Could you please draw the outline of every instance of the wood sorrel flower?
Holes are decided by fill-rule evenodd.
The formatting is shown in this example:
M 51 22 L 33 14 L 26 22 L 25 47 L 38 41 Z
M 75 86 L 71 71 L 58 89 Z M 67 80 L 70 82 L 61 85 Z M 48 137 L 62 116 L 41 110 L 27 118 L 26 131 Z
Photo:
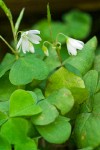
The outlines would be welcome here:
M 69 54 L 73 55 L 77 55 L 77 49 L 79 50 L 83 50 L 82 49 L 84 45 L 85 44 L 81 41 L 68 37 L 67 37 L 66 41 L 68 52 Z
M 24 53 L 29 52 L 34 53 L 35 52 L 33 44 L 39 44 L 41 40 L 40 36 L 36 35 L 41 33 L 40 32 L 39 30 L 28 30 L 30 31 L 22 32 L 20 40 L 19 40 L 17 45 L 17 49 L 21 48 L 23 52 Z

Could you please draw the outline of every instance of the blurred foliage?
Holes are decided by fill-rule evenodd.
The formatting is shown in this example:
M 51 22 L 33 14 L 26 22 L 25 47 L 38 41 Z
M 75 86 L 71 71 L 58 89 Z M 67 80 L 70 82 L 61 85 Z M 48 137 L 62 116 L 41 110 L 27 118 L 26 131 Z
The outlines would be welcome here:
M 52 40 L 55 41 L 57 34 L 61 32 L 61 33 L 65 33 L 64 34 L 74 38 L 82 40 L 86 38 L 89 34 L 91 30 L 92 20 L 92 19 L 90 15 L 85 13 L 78 10 L 73 10 L 68 13 L 63 15 L 62 18 L 63 21 L 62 22 L 54 21 L 51 22 L 52 34 Z M 47 20 L 42 20 L 40 21 L 33 26 L 32 29 L 37 29 L 41 31 L 41 35 L 43 40 L 46 40 L 51 41 L 51 37 L 50 32 L 47 31 L 49 31 L 48 22 Z M 63 43 L 65 40 L 62 36 L 61 38 L 60 36 L 59 41 Z

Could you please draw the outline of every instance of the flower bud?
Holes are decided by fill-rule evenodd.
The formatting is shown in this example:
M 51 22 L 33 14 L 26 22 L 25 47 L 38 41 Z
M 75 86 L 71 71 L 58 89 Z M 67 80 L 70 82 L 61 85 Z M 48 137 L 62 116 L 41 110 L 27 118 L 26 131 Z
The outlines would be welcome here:
M 46 56 L 49 56 L 48 48 L 44 45 L 43 44 L 42 49 L 43 51 Z

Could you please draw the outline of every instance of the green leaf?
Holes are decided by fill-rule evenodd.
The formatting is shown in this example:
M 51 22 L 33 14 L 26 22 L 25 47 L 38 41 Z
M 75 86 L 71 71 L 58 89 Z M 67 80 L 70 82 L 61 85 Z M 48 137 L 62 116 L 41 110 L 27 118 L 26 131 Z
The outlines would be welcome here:
M 77 143 L 77 146 L 80 148 L 82 148 L 90 146 L 94 148 L 100 144 L 100 132 L 98 132 L 98 130 L 100 126 L 100 117 L 98 115 L 94 114 L 94 115 L 90 113 L 84 113 L 82 114 L 81 114 L 78 116 L 76 121 L 74 133 L 75 133 L 75 139 Z
M 9 118 L 8 117 L 5 113 L 1 112 L 0 113 L 0 126 L 5 122 L 7 122 L 5 121 Z
M 37 98 L 37 94 L 36 96 L 35 92 L 31 91 L 27 91 L 30 95 L 31 93 L 31 95 L 33 99 L 35 104 L 38 102 Z
M 98 93 L 96 93 L 94 97 L 94 101 L 92 102 L 93 108 L 93 112 L 96 113 L 98 114 L 96 115 L 100 115 L 100 92 Z
M 70 117 L 73 124 L 73 120 L 75 123 L 76 118 L 79 113 L 80 109 L 80 106 L 76 101 L 73 107 L 70 112 L 69 111 L 66 115 L 69 119 Z
M 72 108 L 74 104 L 74 99 L 71 93 L 68 89 L 64 88 L 63 88 L 61 89 L 60 89 L 52 93 L 51 94 L 47 99 L 47 101 L 48 101 L 53 105 L 54 105 L 60 110 L 62 115 L 63 115 L 70 111 Z
M 78 88 L 74 87 L 76 88 L 71 88 L 71 92 L 74 98 L 75 102 L 77 102 L 79 104 L 83 103 L 86 99 L 87 101 L 88 96 L 89 98 L 89 93 L 87 89 L 85 88 Z
M 60 56 L 62 60 L 62 62 L 66 60 L 69 56 L 67 49 L 66 44 L 62 44 L 64 45 L 61 45 Z
M 20 13 L 18 18 L 17 19 L 16 23 L 15 24 L 15 32 L 16 34 L 18 30 L 22 19 L 23 18 L 24 10 L 26 9 L 23 8 Z
M 73 66 L 69 64 L 66 63 L 64 66 L 67 70 L 73 73 L 78 76 L 82 77 L 82 76 L 79 70 Z
M 0 0 L 0 6 L 3 10 L 10 21 L 11 23 L 12 21 L 12 15 L 10 11 L 10 9 L 8 9 L 8 8 L 4 2 L 3 0 Z
M 7 72 L 3 77 L 0 78 L 0 101 L 5 101 L 9 100 L 10 96 L 14 90 L 16 90 L 17 87 L 11 84 L 11 82 L 9 80 L 8 76 L 9 76 Z
M 96 50 L 96 56 L 99 55 L 100 55 L 100 47 L 99 44 Z
M 17 143 L 15 146 L 15 150 L 37 150 L 37 147 L 35 141 L 30 139 L 26 139 L 28 140 L 20 141 L 20 143 Z
M 94 69 L 98 71 L 99 73 L 100 69 L 100 54 L 96 56 L 95 55 L 94 64 Z
M 50 123 L 55 121 L 55 120 L 58 116 L 59 114 L 56 108 L 47 101 L 45 100 L 43 100 L 38 103 L 38 104 L 42 109 L 42 113 L 32 117 L 32 120 L 33 124 L 38 125 L 45 125 L 50 124 Z
M 42 80 L 46 78 L 48 74 L 48 69 L 45 63 L 41 60 L 37 58 L 34 58 L 36 57 L 32 54 L 28 54 L 30 55 L 27 55 L 24 57 L 19 58 L 14 64 L 11 69 L 10 73 L 9 78 L 12 84 L 17 85 L 24 85 L 31 82 L 33 79 Z
M 55 72 L 55 73 L 50 76 L 47 82 L 47 87 L 45 92 L 46 96 L 50 95 L 50 93 L 51 93 L 55 90 L 57 90 L 61 88 L 65 87 L 69 89 L 74 88 L 72 87 L 84 88 L 85 86 L 83 80 L 78 76 L 77 76 L 71 72 L 70 72 L 63 67 L 62 67 L 56 71 Z
M 99 74 L 98 81 L 96 92 L 99 92 L 100 90 L 100 71 L 99 73 L 98 76 Z
M 37 130 L 36 129 L 35 124 L 34 126 L 31 120 L 29 120 L 29 129 L 27 135 L 29 137 L 33 139 L 34 138 L 36 140 L 40 139 L 39 138 L 39 134 Z
M 66 23 L 66 27 L 68 30 L 69 35 L 73 37 L 74 38 L 78 39 L 82 39 L 86 38 L 89 34 L 91 29 L 92 20 L 90 15 L 81 11 L 77 10 L 73 10 L 63 16 L 63 18 Z
M 37 114 L 41 112 L 42 111 L 40 107 L 37 105 L 36 104 L 36 100 L 33 99 L 32 95 L 28 92 L 21 89 L 18 89 L 20 90 L 15 90 L 17 91 L 13 92 L 10 98 L 10 108 L 9 112 L 11 117 L 18 116 L 29 116 Z
M 98 93 L 93 97 L 95 98 L 91 101 L 92 103 L 92 111 L 90 112 L 88 112 L 88 109 L 83 113 L 79 114 L 77 118 L 75 123 L 74 134 L 75 136 L 74 137 L 78 147 L 81 148 L 87 147 L 91 147 L 96 148 L 99 144 L 100 146 L 100 131 L 99 133 L 100 125 L 100 93 Z M 88 105 L 86 106 L 88 107 Z
M 37 96 L 37 99 L 38 101 L 44 99 L 45 98 L 42 92 L 39 88 L 35 88 L 34 91 Z
M 84 79 L 85 85 L 88 90 L 90 94 L 91 95 L 95 94 L 97 86 L 98 80 L 98 72 L 95 70 L 90 70 L 89 73 L 88 71 L 86 75 L 85 73 Z
M 7 53 L 3 59 L 0 65 L 0 77 L 2 77 L 5 73 L 7 71 L 11 68 L 15 60 L 15 56 L 9 53 Z
M 48 125 L 42 126 L 36 126 L 37 129 L 41 136 L 46 140 L 51 143 L 59 144 L 63 143 L 68 140 L 69 137 L 71 133 L 71 127 L 70 123 L 69 123 L 67 118 L 59 116 L 55 121 L 55 122 L 52 123 Z
M 80 73 L 84 75 L 92 66 L 95 54 L 96 44 L 97 46 L 97 41 L 96 37 L 94 37 L 87 42 L 82 50 L 83 51 L 78 51 L 78 54 L 75 56 L 71 56 L 63 63 L 65 64 L 67 63 L 73 66 L 80 71 Z
M 5 102 L 0 102 L 0 111 L 5 113 L 6 111 L 6 114 L 9 110 L 9 101 L 3 101 Z
M 0 150 L 11 150 L 11 147 L 7 140 L 2 136 L 0 134 Z
M 10 144 L 15 144 L 21 142 L 19 141 L 23 141 L 27 138 L 28 126 L 28 121 L 22 118 L 10 118 L 6 123 L 2 125 L 1 130 L 1 135 L 3 135 L 5 139 L 7 139 L 8 140 Z
M 45 57 L 43 50 L 42 49 L 43 43 L 42 42 L 39 44 L 34 45 L 35 51 L 34 55 L 38 58 L 42 59 L 43 61 L 44 55 Z

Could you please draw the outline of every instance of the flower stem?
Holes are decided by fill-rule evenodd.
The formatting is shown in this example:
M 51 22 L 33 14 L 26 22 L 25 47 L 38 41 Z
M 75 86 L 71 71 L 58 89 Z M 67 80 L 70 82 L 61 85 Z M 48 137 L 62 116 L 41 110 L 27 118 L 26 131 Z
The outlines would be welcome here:
M 10 49 L 14 54 L 18 54 L 17 53 L 9 44 L 0 34 L 0 37 L 2 40 Z
M 49 42 L 49 41 L 45 41 L 44 40 L 43 45 L 47 44 L 51 46 L 53 46 L 52 43 Z
M 62 59 L 60 54 L 60 50 L 56 48 L 56 51 L 60 62 L 62 65 Z
M 66 38 L 68 37 L 66 35 L 62 33 L 58 33 L 56 39 L 56 44 L 59 36 L 60 35 L 61 35 L 65 37 Z
M 11 27 L 13 35 L 14 41 L 15 46 L 17 42 L 17 37 L 15 31 L 14 25 L 12 20 L 10 20 Z
M 48 2 L 47 7 L 47 17 L 49 28 L 51 40 L 53 42 L 52 30 L 51 23 L 51 14 L 49 4 Z

